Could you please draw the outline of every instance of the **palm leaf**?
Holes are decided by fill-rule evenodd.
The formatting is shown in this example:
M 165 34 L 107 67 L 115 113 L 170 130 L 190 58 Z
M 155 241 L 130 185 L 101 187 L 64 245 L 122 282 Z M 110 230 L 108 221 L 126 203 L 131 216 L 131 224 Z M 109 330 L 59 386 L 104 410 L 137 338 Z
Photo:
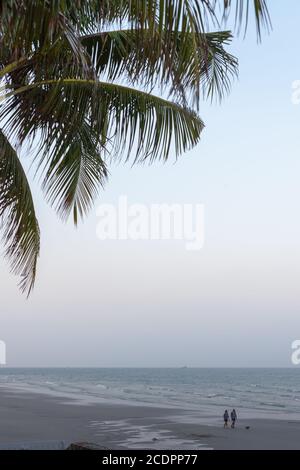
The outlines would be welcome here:
M 229 16 L 231 11 L 234 10 L 235 12 L 235 25 L 239 32 L 244 24 L 244 33 L 246 33 L 248 25 L 249 16 L 250 12 L 250 5 L 252 4 L 256 26 L 257 35 L 259 40 L 261 40 L 261 35 L 263 27 L 268 31 L 272 28 L 270 17 L 267 6 L 267 0 L 223 0 L 224 7 L 223 14 L 223 19 L 227 22 Z
M 140 45 L 137 30 L 119 30 L 88 35 L 81 38 L 82 43 L 90 56 L 98 75 L 104 75 L 110 80 L 123 78 L 134 84 L 145 86 L 165 88 L 169 83 L 170 89 L 169 95 L 181 98 L 185 103 L 190 96 L 192 102 L 198 105 L 200 92 L 205 96 L 222 98 L 223 94 L 229 91 L 232 78 L 237 75 L 237 60 L 230 54 L 225 51 L 224 46 L 230 42 L 232 34 L 228 31 L 208 33 L 203 36 L 190 33 L 178 35 L 175 52 L 171 55 L 169 49 L 164 45 L 160 51 L 155 45 L 155 40 L 149 33 L 147 41 Z
M 27 179 L 16 152 L 10 144 L 5 135 L 0 130 L 0 217 L 4 244 L 6 248 L 5 254 L 10 261 L 12 272 L 21 277 L 20 285 L 21 289 L 29 294 L 34 284 L 36 272 L 36 267 L 40 246 L 40 237 L 38 224 L 35 213 L 32 197 Z
M 38 65 L 44 69 L 51 66 L 51 56 L 56 56 L 56 61 L 67 50 L 72 53 L 72 67 L 76 74 L 79 72 L 83 76 L 91 78 L 91 68 L 88 62 L 88 58 L 78 36 L 78 28 L 69 17 L 69 12 L 66 3 L 62 2 L 54 2 L 39 0 L 31 0 L 25 2 L 22 0 L 10 0 L 6 2 L 1 2 L 0 9 L 0 68 L 7 73 L 12 64 L 21 66 L 27 61 L 32 61 L 33 56 L 38 59 Z
M 61 133 L 56 136 L 55 143 L 52 147 L 52 151 L 47 152 L 47 156 L 46 169 L 43 184 L 43 188 L 46 192 L 48 201 L 55 206 L 58 213 L 63 219 L 67 219 L 72 211 L 75 225 L 77 225 L 79 215 L 82 218 L 89 210 L 101 187 L 104 183 L 107 177 L 107 170 L 99 149 L 99 144 L 94 136 L 91 128 L 84 122 L 82 127 L 72 136 Z
M 76 225 L 78 214 L 82 216 L 87 213 L 107 176 L 107 169 L 100 155 L 106 152 L 116 157 L 128 159 L 133 153 L 134 163 L 157 159 L 167 160 L 171 150 L 176 156 L 197 144 L 204 125 L 200 118 L 191 110 L 149 94 L 123 86 L 98 81 L 68 79 L 31 84 L 10 93 L 8 102 L 2 111 L 6 118 L 6 131 L 17 133 L 22 140 L 36 135 L 39 128 L 42 138 L 37 156 L 44 175 L 43 186 L 49 202 L 55 206 L 62 218 L 66 219 L 72 211 Z
M 14 272 L 21 276 L 21 288 L 30 292 L 34 282 L 39 245 L 39 231 L 27 179 L 14 149 L 8 141 L 12 139 L 21 144 L 27 139 L 39 141 L 39 150 L 36 155 L 38 166 L 43 175 L 43 185 L 47 198 L 64 219 L 72 212 L 75 222 L 87 212 L 107 176 L 104 155 L 128 159 L 132 154 L 134 163 L 158 159 L 167 160 L 171 154 L 178 155 L 197 144 L 204 126 L 198 115 L 190 107 L 199 106 L 200 96 L 221 98 L 230 88 L 232 78 L 236 75 L 237 60 L 224 49 L 232 37 L 229 31 L 219 31 L 224 24 L 228 25 L 233 15 L 236 30 L 247 29 L 251 9 L 255 18 L 257 34 L 259 39 L 263 28 L 268 30 L 271 26 L 266 0 L 102 0 L 67 0 L 61 1 L 39 0 L 8 0 L 0 3 L 0 76 L 4 89 L 1 98 L 0 118 L 3 129 L 0 133 L 0 216 L 2 220 L 4 244 Z M 173 101 L 168 101 L 148 93 L 155 86 Z
M 25 86 L 6 94 L 7 103 L 2 109 L 0 116 L 6 116 L 6 126 L 7 132 L 14 132 L 22 141 L 26 138 L 36 134 L 37 129 L 42 130 L 44 155 L 48 155 L 60 134 L 71 139 L 86 121 L 95 137 L 112 155 L 127 158 L 134 152 L 134 162 L 159 159 L 168 160 L 171 144 L 173 153 L 177 156 L 195 146 L 199 141 L 204 124 L 194 111 L 145 92 L 116 84 L 91 80 L 73 79 L 58 80 L 50 80 Z
M 205 33 L 210 28 L 211 24 L 220 24 L 222 20 L 227 22 L 233 10 L 235 20 L 235 24 L 238 29 L 244 26 L 245 30 L 247 29 L 249 16 L 252 9 L 254 15 L 258 37 L 261 37 L 262 28 L 269 30 L 271 27 L 271 23 L 266 0 L 130 0 L 126 1 L 122 0 L 105 0 L 100 5 L 95 2 L 90 2 L 90 13 L 99 24 L 108 24 L 116 21 L 120 23 L 125 22 L 130 24 L 132 28 L 141 30 L 150 28 L 152 31 L 157 30 L 161 32 L 168 31 L 191 31 L 201 33 Z

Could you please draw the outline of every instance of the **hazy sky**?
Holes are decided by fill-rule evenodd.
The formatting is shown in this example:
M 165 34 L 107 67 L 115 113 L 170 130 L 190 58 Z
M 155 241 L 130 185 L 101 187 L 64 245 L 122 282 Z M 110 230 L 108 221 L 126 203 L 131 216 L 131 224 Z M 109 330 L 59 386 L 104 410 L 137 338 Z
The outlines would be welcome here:
M 0 338 L 7 343 L 7 366 L 290 366 L 291 342 L 300 338 L 300 300 L 299 296 L 300 254 L 300 142 L 300 107 L 291 103 L 292 82 L 300 78 L 300 64 L 297 47 L 300 12 L 300 2 L 295 0 L 285 1 L 269 1 L 274 31 L 270 36 L 264 35 L 262 45 L 257 45 L 253 27 L 245 40 L 236 39 L 231 50 L 240 60 L 239 80 L 234 83 L 231 95 L 220 105 L 203 104 L 200 115 L 206 123 L 201 142 L 194 150 L 181 157 L 177 163 L 132 168 L 128 165 L 112 167 L 110 180 L 97 205 L 101 202 L 117 202 L 119 195 L 127 195 L 129 203 L 203 203 L 205 207 L 205 244 L 201 251 L 186 251 L 182 242 L 172 241 L 100 241 L 96 236 L 97 217 L 94 209 L 84 225 L 74 230 L 71 224 L 63 225 L 42 200 L 39 192 L 35 191 L 42 234 L 42 246 L 38 277 L 34 293 L 28 301 L 20 294 L 6 264 L 1 259 L 0 274 Z

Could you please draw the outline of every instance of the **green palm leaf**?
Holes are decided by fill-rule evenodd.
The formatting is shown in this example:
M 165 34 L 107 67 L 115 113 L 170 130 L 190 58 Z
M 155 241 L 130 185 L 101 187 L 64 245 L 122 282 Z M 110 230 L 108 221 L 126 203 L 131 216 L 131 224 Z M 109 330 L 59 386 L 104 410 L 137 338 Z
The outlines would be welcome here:
M 20 285 L 21 289 L 29 294 L 33 286 L 35 280 L 37 259 L 39 254 L 40 244 L 40 237 L 38 224 L 35 213 L 32 197 L 27 179 L 16 152 L 10 144 L 5 135 L 0 130 L 0 217 L 4 244 L 6 247 L 5 255 L 10 259 L 12 272 L 21 277 Z
M 143 30 L 148 28 L 162 32 L 166 30 L 178 32 L 183 30 L 204 33 L 211 23 L 218 24 L 228 20 L 233 12 L 235 20 L 235 24 L 238 29 L 242 28 L 247 29 L 249 16 L 252 9 L 254 15 L 258 37 L 260 38 L 262 28 L 269 30 L 271 27 L 271 23 L 266 0 L 130 0 L 126 1 L 122 0 L 107 0 L 98 5 L 98 8 L 93 8 L 98 1 L 90 2 L 91 9 L 94 13 L 94 19 L 101 23 L 110 23 L 114 21 L 126 21 L 130 23 L 133 29 Z
M 91 58 L 98 75 L 104 74 L 110 81 L 122 77 L 132 83 L 144 86 L 165 88 L 168 82 L 170 86 L 169 96 L 182 98 L 185 103 L 191 96 L 199 104 L 199 92 L 212 98 L 216 94 L 218 98 L 222 98 L 223 94 L 229 91 L 231 81 L 237 74 L 237 59 L 225 51 L 224 46 L 229 44 L 232 37 L 230 31 L 208 33 L 204 35 L 198 35 L 191 33 L 184 35 L 179 33 L 172 55 L 163 40 L 163 45 L 160 49 L 155 46 L 155 39 L 148 33 L 148 41 L 144 40 L 142 46 L 139 41 L 139 37 L 136 30 L 119 30 L 88 35 L 81 38 L 82 43 Z
M 259 39 L 263 27 L 269 29 L 271 25 L 265 0 L 103 0 L 77 1 L 23 0 L 0 1 L 0 63 L 1 93 L 0 121 L 3 130 L 0 134 L 0 211 L 6 255 L 10 259 L 13 272 L 21 276 L 21 288 L 30 292 L 34 282 L 39 245 L 39 231 L 27 179 L 11 142 L 21 145 L 26 141 L 39 143 L 35 158 L 43 179 L 42 185 L 48 199 L 64 220 L 72 213 L 75 222 L 86 214 L 107 177 L 107 158 L 132 159 L 133 163 L 168 159 L 170 155 L 176 156 L 198 144 L 204 124 L 196 112 L 201 98 L 221 98 L 229 91 L 232 80 L 237 75 L 237 60 L 225 50 L 232 37 L 230 31 L 221 31 L 233 18 L 236 28 L 246 30 L 251 9 L 254 16 Z M 152 94 L 154 89 L 161 91 L 168 101 Z
M 157 159 L 168 160 L 171 146 L 176 156 L 197 144 L 204 125 L 200 118 L 191 110 L 149 94 L 123 86 L 103 82 L 75 79 L 57 81 L 50 81 L 23 87 L 8 94 L 9 99 L 2 111 L 7 118 L 6 129 L 18 133 L 18 125 L 21 130 L 23 139 L 28 138 L 39 129 L 42 137 L 38 154 L 39 163 L 44 175 L 43 187 L 51 204 L 55 206 L 62 218 L 66 219 L 72 210 L 76 224 L 78 215 L 82 216 L 87 213 L 107 176 L 106 166 L 101 156 L 108 152 L 110 156 L 127 159 L 134 154 L 134 163 Z M 40 112 L 46 104 L 45 114 Z M 38 109 L 31 105 L 38 102 Z M 27 106 L 23 106 L 25 97 Z
M 72 211 L 75 225 L 77 225 L 78 219 L 78 215 L 82 218 L 90 209 L 94 200 L 98 194 L 101 186 L 103 186 L 107 176 L 107 169 L 105 163 L 101 157 L 101 152 L 96 138 L 93 131 L 85 121 L 79 130 L 73 136 L 70 132 L 66 138 L 66 132 L 55 137 L 54 145 L 50 144 L 51 150 L 47 152 L 48 156 L 43 184 L 43 188 L 46 192 L 48 201 L 55 206 L 57 211 L 63 219 L 67 219 Z
M 6 129 L 15 131 L 24 139 L 40 128 L 43 136 L 42 146 L 47 157 L 60 135 L 71 139 L 83 124 L 89 125 L 90 129 L 111 155 L 128 158 L 133 151 L 135 162 L 144 161 L 148 158 L 152 161 L 156 159 L 168 160 L 170 148 L 174 144 L 174 154 L 178 156 L 198 143 L 204 124 L 194 111 L 150 94 L 138 90 L 115 84 L 91 80 L 73 79 L 51 80 L 32 84 L 22 87 L 7 94 L 5 98 L 11 98 L 1 112 L 7 117 Z M 24 96 L 28 105 L 24 106 Z M 32 105 L 38 102 L 38 108 Z

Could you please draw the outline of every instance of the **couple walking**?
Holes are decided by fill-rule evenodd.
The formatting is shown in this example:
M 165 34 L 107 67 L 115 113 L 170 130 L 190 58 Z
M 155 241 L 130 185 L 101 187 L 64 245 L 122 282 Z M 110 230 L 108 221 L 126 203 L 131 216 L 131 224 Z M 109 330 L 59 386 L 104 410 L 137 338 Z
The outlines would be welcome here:
M 230 416 L 231 418 L 231 428 L 233 428 L 235 427 L 235 423 L 237 418 L 237 414 L 234 408 L 231 412 Z M 225 410 L 223 417 L 224 419 L 224 428 L 226 428 L 228 427 L 229 415 L 228 410 Z

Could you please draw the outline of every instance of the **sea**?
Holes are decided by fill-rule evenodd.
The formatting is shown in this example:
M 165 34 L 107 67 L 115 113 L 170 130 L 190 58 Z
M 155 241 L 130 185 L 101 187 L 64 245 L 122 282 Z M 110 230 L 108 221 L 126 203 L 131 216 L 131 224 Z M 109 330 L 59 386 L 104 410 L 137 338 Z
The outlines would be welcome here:
M 60 397 L 65 401 L 86 405 L 90 403 L 100 403 L 149 406 L 186 410 L 209 410 L 211 415 L 219 416 L 225 408 L 237 408 L 240 414 L 256 417 L 266 417 L 276 418 L 291 417 L 300 419 L 300 368 L 247 368 L 191 368 L 187 367 L 175 368 L 10 368 L 2 367 L 0 371 L 0 386 L 18 393 L 28 392 Z

